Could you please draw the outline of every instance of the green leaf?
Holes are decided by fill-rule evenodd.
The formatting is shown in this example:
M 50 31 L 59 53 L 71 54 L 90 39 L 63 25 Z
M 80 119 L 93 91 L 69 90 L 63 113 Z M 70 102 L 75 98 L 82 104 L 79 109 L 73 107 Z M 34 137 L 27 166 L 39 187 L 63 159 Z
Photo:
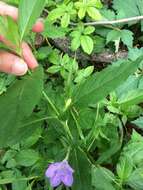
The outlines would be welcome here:
M 115 45 L 115 52 L 118 52 L 120 43 L 121 35 L 121 31 L 119 30 L 113 30 L 109 31 L 109 33 L 107 35 L 106 39 L 106 43 L 110 43 L 108 42 L 113 41 Z
M 42 47 L 38 49 L 36 57 L 38 60 L 43 60 L 47 58 L 49 58 L 49 56 L 53 50 L 52 49 L 51 47 L 47 46 L 42 46 Z
M 44 25 L 45 25 L 45 29 L 42 33 L 42 34 L 45 38 L 49 37 L 47 38 L 59 38 L 64 37 L 66 33 L 65 29 L 63 29 L 63 28 L 52 25 L 50 22 L 46 21 Z
M 17 24 L 14 22 L 12 18 L 8 17 L 4 17 L 0 16 L 0 34 L 6 38 L 11 44 L 10 46 L 9 44 L 9 48 L 14 49 L 15 51 L 15 47 L 16 45 L 16 49 L 19 50 L 20 38 Z
M 128 46 L 127 47 L 131 48 L 133 45 L 133 32 L 132 32 L 128 30 L 122 30 L 121 33 L 121 39 L 124 44 Z
M 84 33 L 86 35 L 93 33 L 95 31 L 95 27 L 91 26 L 89 26 L 85 28 Z
M 122 155 L 125 156 L 129 157 L 131 162 L 132 162 L 134 166 L 138 167 L 142 166 L 143 156 L 143 137 L 138 133 L 134 130 L 133 131 L 131 138 L 131 139 L 125 147 L 124 145 L 124 148 L 122 152 Z
M 83 70 L 83 76 L 86 77 L 87 77 L 92 74 L 93 70 L 94 70 L 94 66 L 89 66 L 84 69 Z
M 88 66 L 87 68 L 79 70 L 77 74 L 77 76 L 74 81 L 77 83 L 81 82 L 83 80 L 89 76 L 90 75 L 91 75 L 94 69 L 94 66 Z
M 74 32 L 73 30 L 70 34 L 70 36 L 74 38 L 75 36 L 75 38 L 79 38 L 81 36 L 81 32 L 76 30 Z
M 121 38 L 121 32 L 117 30 L 112 30 L 107 34 L 106 43 L 110 43 L 108 42 L 113 41 L 120 39 L 118 38 Z
M 78 12 L 78 16 L 81 20 L 82 19 L 85 17 L 86 11 L 87 8 L 85 7 L 81 7 Z
M 103 7 L 102 2 L 101 4 L 101 0 L 91 0 L 86 2 L 88 6 L 99 8 L 99 9 Z
M 26 138 L 22 141 L 21 142 L 21 147 L 28 148 L 29 148 L 33 145 L 36 144 L 37 141 L 41 138 L 42 128 L 38 127 L 37 128 L 35 127 L 37 123 L 39 124 L 40 122 L 41 121 L 34 123 L 34 121 L 30 121 L 33 122 L 35 129 L 34 130 L 32 134 L 33 135 L 31 135 L 27 138 Z M 27 128 L 30 128 L 30 125 L 28 125 L 29 127 Z M 36 118 L 35 120 L 37 121 Z M 39 126 L 41 125 L 37 125 Z
M 133 173 L 132 173 L 127 181 L 127 184 L 131 187 L 136 190 L 142 190 L 143 188 L 143 168 L 138 168 L 134 170 Z
M 0 119 L 1 123 L 0 128 L 1 133 L 0 134 L 0 147 L 5 147 L 11 143 L 17 143 L 17 138 L 19 139 L 20 135 L 21 135 L 19 127 L 20 127 L 20 122 L 25 118 L 30 116 L 35 106 L 38 102 L 42 94 L 43 84 L 43 71 L 40 67 L 30 75 L 25 77 L 21 80 L 17 80 L 7 91 L 8 92 L 0 96 Z M 33 95 L 34 92 L 34 97 Z
M 108 19 L 109 20 L 115 20 L 116 19 L 115 12 L 113 10 L 109 9 L 102 9 L 101 12 L 104 18 Z
M 122 106 L 129 106 L 137 104 L 143 102 L 143 90 L 141 89 L 135 89 L 137 90 L 132 90 L 128 92 L 129 93 L 123 95 L 118 101 L 117 103 Z
M 79 37 L 76 37 L 72 39 L 71 44 L 71 48 L 73 51 L 77 50 L 80 46 L 80 42 Z
M 72 97 L 73 97 L 73 104 L 77 106 L 78 107 L 84 107 L 90 104 L 95 104 L 104 98 L 111 92 L 125 81 L 129 76 L 131 74 L 136 71 L 137 67 L 142 60 L 143 55 L 137 59 L 137 60 L 133 62 L 129 61 L 125 61 L 120 64 L 121 65 L 116 65 L 110 66 L 107 68 L 98 73 L 96 73 L 88 78 L 85 82 L 81 83 L 80 85 L 75 87 Z
M 65 28 L 69 25 L 70 21 L 70 14 L 66 13 L 62 16 L 61 22 L 61 26 L 64 28 Z
M 36 21 L 36 20 L 40 15 L 45 5 L 46 1 L 47 0 L 20 0 L 19 9 L 19 18 L 18 22 L 19 26 L 20 36 L 21 42 L 24 37 L 29 31 L 29 30 L 33 28 L 32 27 Z
M 55 65 L 52 66 L 47 69 L 47 72 L 52 73 L 52 74 L 55 73 L 59 72 L 61 68 L 61 66 Z
M 131 0 L 125 0 L 127 1 L 119 0 L 113 0 L 113 7 L 116 11 L 117 10 L 118 13 L 122 12 L 123 14 L 124 19 L 125 17 L 129 18 L 127 17 L 139 16 L 139 10 L 137 5 L 137 1 L 139 0 L 133 0 L 135 1 Z
M 100 130 L 100 135 L 104 140 L 100 146 L 101 147 L 100 154 L 97 160 L 96 161 L 97 164 L 112 163 L 112 159 L 121 148 L 122 144 L 122 140 L 120 136 L 119 138 L 118 131 L 117 125 L 118 126 L 119 126 L 119 122 L 117 118 L 111 114 L 106 114 L 103 121 L 103 119 L 99 120 L 99 122 L 103 124 L 96 124 L 103 127 L 98 127 Z
M 98 53 L 102 53 L 100 52 L 104 51 L 105 43 L 106 42 L 105 39 L 101 37 L 96 35 L 95 37 L 94 35 L 94 45 L 95 43 L 94 47 L 93 52 Z
M 15 157 L 15 156 L 17 152 L 16 150 L 8 150 L 3 156 L 1 160 L 1 163 L 4 164 L 8 161 Z
M 74 4 L 77 9 L 81 8 L 82 6 L 83 8 L 83 2 L 75 2 L 75 4 Z
M 113 7 L 116 11 L 117 13 L 117 17 L 120 16 L 119 18 L 127 18 L 132 17 L 139 16 L 143 15 L 143 1 L 141 0 L 133 0 L 135 1 L 129 0 L 124 1 L 122 0 L 113 0 Z M 129 25 L 135 24 L 138 21 L 133 21 L 135 22 L 130 22 Z M 143 20 L 141 23 L 141 29 L 143 32 Z
M 113 173 L 109 170 L 105 168 L 101 167 L 94 167 L 92 170 L 92 184 L 96 189 L 97 190 L 116 190 L 114 186 L 115 177 Z
M 88 15 L 93 19 L 95 20 L 99 20 L 103 19 L 102 15 L 101 14 L 98 9 L 97 9 L 93 7 L 88 7 L 87 10 Z
M 17 154 L 15 158 L 16 161 L 18 165 L 28 167 L 33 165 L 37 162 L 39 158 L 39 154 L 34 150 L 30 149 L 27 149 L 23 150 L 17 153 Z
M 143 52 L 143 48 L 139 48 L 135 47 L 136 48 L 131 48 L 129 49 L 128 58 L 134 61 L 136 58 L 137 60 L 137 57 L 141 56 Z
M 12 143 L 14 144 L 15 143 L 20 142 L 22 147 L 24 147 L 26 146 L 27 149 L 28 144 L 34 137 L 34 134 L 38 129 L 39 131 L 43 122 L 41 121 L 37 115 L 32 114 L 31 116 L 25 119 L 25 118 L 18 124 L 18 128 L 17 131 L 13 137 Z M 30 139 L 31 136 L 31 140 Z M 24 146 L 23 144 L 24 142 Z M 17 135 L 18 134 L 20 135 Z
M 139 81 L 139 77 L 138 77 L 134 75 L 130 75 L 132 76 L 128 76 L 130 77 L 121 85 L 116 89 L 116 94 L 118 99 L 119 99 L 123 96 L 125 95 L 126 97 L 126 95 L 129 91 L 136 90 L 138 87 Z
M 79 40 L 81 36 L 81 32 L 79 31 L 74 31 L 70 33 L 70 36 L 74 38 L 72 39 L 71 44 L 71 48 L 73 51 L 77 50 L 80 46 L 80 40 Z
M 23 177 L 19 178 L 21 177 L 17 178 L 15 177 L 11 178 L 13 177 L 10 178 L 0 179 L 0 183 L 1 185 L 6 184 L 12 183 L 16 181 L 26 181 L 34 179 L 36 176 L 32 176 L 34 177 L 26 177 L 28 178 L 24 177 L 26 178 Z
M 131 122 L 140 128 L 141 129 L 143 129 L 143 117 L 139 117 L 139 118 Z
M 75 170 L 74 175 L 74 183 L 72 187 L 73 190 L 85 190 L 89 189 L 87 190 L 92 190 L 91 181 L 91 164 L 88 159 L 85 153 L 79 148 L 75 149 L 71 152 L 70 161 L 71 159 L 71 164 L 74 170 Z
M 50 12 L 48 15 L 47 19 L 49 20 L 47 21 L 54 21 L 58 18 L 60 18 L 63 14 L 64 16 L 65 10 L 61 8 L 57 8 L 51 11 Z
M 141 16 L 142 14 L 143 16 L 143 1 L 141 0 L 137 0 L 137 6 L 139 10 Z M 141 21 L 141 31 L 143 31 L 143 21 Z
M 16 181 L 12 183 L 12 189 L 16 190 L 20 190 L 18 189 L 23 190 L 28 190 L 27 187 L 27 181 Z
M 121 183 L 122 183 L 126 182 L 130 175 L 131 175 L 133 168 L 133 166 L 131 162 L 130 163 L 130 158 L 125 156 L 123 157 L 122 158 L 121 156 L 120 161 L 117 165 L 117 173 L 121 181 Z
M 81 45 L 85 53 L 90 54 L 92 53 L 93 47 L 93 42 L 92 38 L 86 35 L 82 35 L 80 39 L 81 43 Z

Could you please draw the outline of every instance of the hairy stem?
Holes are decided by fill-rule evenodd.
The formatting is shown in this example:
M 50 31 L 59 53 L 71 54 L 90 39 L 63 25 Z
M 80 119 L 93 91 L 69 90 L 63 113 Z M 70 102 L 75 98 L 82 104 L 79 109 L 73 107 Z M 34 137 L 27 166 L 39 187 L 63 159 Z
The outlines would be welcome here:
M 109 20 L 98 21 L 94 22 L 90 22 L 84 23 L 85 26 L 89 26 L 90 25 L 95 26 L 99 25 L 97 26 L 102 25 L 111 25 L 123 23 L 127 23 L 130 22 L 143 20 L 143 16 L 135 16 L 137 17 L 132 17 L 120 19 L 108 21 Z M 75 23 L 72 22 L 69 24 L 75 26 L 79 24 L 77 23 Z
M 57 109 L 48 96 L 45 92 L 44 90 L 42 93 L 45 98 L 49 103 L 52 108 L 55 112 L 58 117 L 60 114 Z

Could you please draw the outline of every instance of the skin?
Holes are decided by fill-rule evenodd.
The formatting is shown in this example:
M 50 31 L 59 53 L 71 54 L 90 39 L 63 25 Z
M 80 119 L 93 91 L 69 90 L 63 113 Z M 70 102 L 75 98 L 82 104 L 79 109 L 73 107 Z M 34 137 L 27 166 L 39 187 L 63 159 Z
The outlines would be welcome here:
M 26 42 L 24 42 L 21 44 L 23 56 L 23 59 L 11 53 L 4 51 L 0 51 L 0 71 L 3 72 L 16 75 L 19 76 L 26 74 L 28 68 L 33 69 L 37 67 L 38 65 L 38 64 L 29 46 Z M 11 17 L 16 21 L 18 18 L 18 9 L 15 7 L 9 5 L 0 1 L 0 15 L 7 15 Z M 42 21 L 39 18 L 35 24 L 32 29 L 33 32 L 41 32 L 44 30 L 44 26 Z M 1 42 L 7 44 L 5 45 L 9 45 L 9 43 L 1 34 L 0 36 L 0 40 Z

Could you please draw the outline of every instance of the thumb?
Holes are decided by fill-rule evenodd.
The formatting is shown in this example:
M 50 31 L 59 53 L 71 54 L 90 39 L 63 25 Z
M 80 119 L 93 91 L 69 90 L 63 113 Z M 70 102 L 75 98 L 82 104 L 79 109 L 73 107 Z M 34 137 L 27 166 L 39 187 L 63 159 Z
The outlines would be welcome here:
M 0 51 L 0 71 L 7 73 L 12 74 L 19 76 L 23 75 L 27 72 L 28 68 L 27 64 L 20 58 L 17 56 L 10 53 L 4 51 Z

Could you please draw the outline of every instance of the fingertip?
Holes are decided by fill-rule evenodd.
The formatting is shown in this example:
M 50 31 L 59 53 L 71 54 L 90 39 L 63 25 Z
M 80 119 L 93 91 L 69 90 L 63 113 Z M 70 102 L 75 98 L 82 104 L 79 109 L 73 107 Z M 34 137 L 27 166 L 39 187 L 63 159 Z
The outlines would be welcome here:
M 18 58 L 14 60 L 14 63 L 11 68 L 11 72 L 9 73 L 13 74 L 17 76 L 21 76 L 27 73 L 28 69 L 28 67 L 26 63 L 21 59 Z
M 26 63 L 20 58 L 15 55 L 8 52 L 2 51 L 0 53 L 0 71 L 11 74 L 19 76 L 26 74 L 26 73 L 28 69 L 28 67 Z
M 34 26 L 33 25 L 32 31 L 38 33 L 40 33 L 44 31 L 44 24 L 43 19 L 38 19 Z
M 22 43 L 23 57 L 24 61 L 25 61 L 30 69 L 36 69 L 34 68 L 38 67 L 38 63 L 33 54 L 28 44 L 24 42 Z
M 18 9 L 16 7 L 12 6 L 0 1 L 0 15 L 4 16 L 4 15 L 12 17 L 15 21 L 17 20 L 18 16 Z

